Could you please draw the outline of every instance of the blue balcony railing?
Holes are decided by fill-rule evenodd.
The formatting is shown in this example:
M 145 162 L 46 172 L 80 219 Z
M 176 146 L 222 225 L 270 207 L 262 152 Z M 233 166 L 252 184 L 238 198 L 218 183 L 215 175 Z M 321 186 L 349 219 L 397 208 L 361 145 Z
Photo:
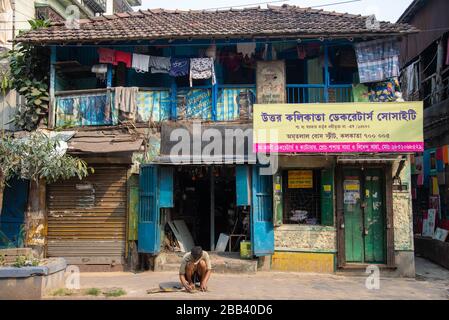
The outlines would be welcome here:
M 289 84 L 287 87 L 287 103 L 316 103 L 349 102 L 353 102 L 352 85 L 334 85 L 326 87 L 323 83 L 323 85 Z

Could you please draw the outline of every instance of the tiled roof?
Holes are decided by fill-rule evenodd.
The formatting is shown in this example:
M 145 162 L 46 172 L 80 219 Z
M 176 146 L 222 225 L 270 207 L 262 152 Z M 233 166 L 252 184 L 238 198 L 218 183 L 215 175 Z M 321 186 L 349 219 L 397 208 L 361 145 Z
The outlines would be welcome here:
M 209 11 L 187 11 L 155 9 L 97 17 L 80 21 L 80 29 L 69 29 L 63 24 L 56 24 L 48 28 L 26 32 L 15 40 L 19 42 L 50 43 L 87 42 L 163 39 L 202 39 L 236 37 L 240 38 L 277 37 L 307 37 L 330 36 L 335 37 L 342 36 L 397 35 L 417 31 L 411 25 L 382 22 L 377 30 L 367 27 L 367 18 L 359 15 L 331 12 L 293 6 L 285 5 L 281 6 L 270 6 L 266 9 L 252 8 Z

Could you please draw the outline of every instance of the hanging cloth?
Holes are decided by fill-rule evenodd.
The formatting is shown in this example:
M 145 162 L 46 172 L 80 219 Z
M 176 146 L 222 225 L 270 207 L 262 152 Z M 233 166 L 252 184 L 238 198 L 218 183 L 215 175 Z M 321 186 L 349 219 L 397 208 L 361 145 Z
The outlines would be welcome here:
M 418 90 L 419 90 L 418 75 L 418 63 L 416 62 L 407 67 L 404 74 L 405 78 L 405 81 L 407 85 L 406 90 L 407 90 L 406 94 L 408 98 L 411 98 L 414 93 Z
M 160 73 L 169 73 L 171 66 L 171 59 L 167 57 L 149 56 L 149 66 L 151 67 L 151 71 L 153 74 Z
M 98 49 L 99 59 L 99 63 L 104 64 L 116 64 L 116 59 L 115 50 L 106 48 L 100 48 Z
M 449 164 L 449 146 L 447 145 L 446 145 L 442 147 L 443 149 L 443 161 L 445 165 Z
M 149 65 L 150 57 L 147 55 L 137 54 L 133 54 L 132 61 L 132 68 L 135 69 L 136 72 L 140 73 L 144 73 L 149 72 Z
M 189 74 L 190 63 L 190 59 L 178 58 L 172 58 L 171 61 L 171 65 L 169 75 L 173 77 L 180 77 L 185 76 Z
M 108 68 L 107 64 L 97 64 L 92 67 L 91 71 L 96 74 L 97 79 L 102 80 L 100 81 L 105 81 Z
M 214 59 L 210 58 L 193 58 L 190 62 L 190 86 L 193 87 L 193 79 L 208 79 L 212 78 L 212 84 L 215 85 L 216 81 L 215 71 L 214 66 Z
M 139 88 L 135 87 L 115 87 L 115 107 L 120 111 L 124 113 L 128 114 L 130 119 L 135 119 L 135 116 L 137 108 L 137 101 Z
M 449 39 L 448 37 L 447 44 L 447 50 L 446 65 L 448 65 L 449 67 Z
M 297 45 L 297 51 L 298 59 L 303 60 L 307 57 L 307 52 L 304 46 L 302 45 Z
M 355 45 L 358 67 L 359 71 L 360 83 L 379 82 L 391 78 L 398 77 L 400 73 L 399 68 L 399 46 L 397 41 L 393 40 L 376 40 L 372 41 L 359 43 Z
M 127 68 L 131 68 L 132 66 L 132 54 L 127 52 L 120 51 L 116 51 L 115 54 L 115 61 L 114 65 L 117 65 L 121 62 L 125 64 Z
M 238 53 L 242 53 L 243 57 L 247 56 L 250 57 L 255 53 L 256 49 L 256 43 L 254 42 L 250 43 L 238 43 L 237 46 L 237 51 Z

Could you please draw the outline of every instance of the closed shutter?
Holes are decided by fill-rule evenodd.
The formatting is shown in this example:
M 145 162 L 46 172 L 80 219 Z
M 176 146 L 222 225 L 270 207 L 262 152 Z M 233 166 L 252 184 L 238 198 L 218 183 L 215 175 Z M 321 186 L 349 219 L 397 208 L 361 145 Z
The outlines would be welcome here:
M 98 167 L 93 174 L 82 180 L 72 179 L 48 185 L 48 247 L 47 256 L 52 257 L 64 257 L 69 264 L 124 264 L 126 228 L 126 213 L 127 205 L 126 199 L 127 167 Z

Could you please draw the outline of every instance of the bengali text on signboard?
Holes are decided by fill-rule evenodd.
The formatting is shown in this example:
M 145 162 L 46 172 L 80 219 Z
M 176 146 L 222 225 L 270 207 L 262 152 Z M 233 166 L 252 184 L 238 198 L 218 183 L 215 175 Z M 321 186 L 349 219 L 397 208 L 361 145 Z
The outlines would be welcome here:
M 403 153 L 422 152 L 424 148 L 423 125 L 423 102 L 404 102 L 402 103 L 352 103 L 330 104 L 284 104 L 254 105 L 254 152 L 293 153 Z

